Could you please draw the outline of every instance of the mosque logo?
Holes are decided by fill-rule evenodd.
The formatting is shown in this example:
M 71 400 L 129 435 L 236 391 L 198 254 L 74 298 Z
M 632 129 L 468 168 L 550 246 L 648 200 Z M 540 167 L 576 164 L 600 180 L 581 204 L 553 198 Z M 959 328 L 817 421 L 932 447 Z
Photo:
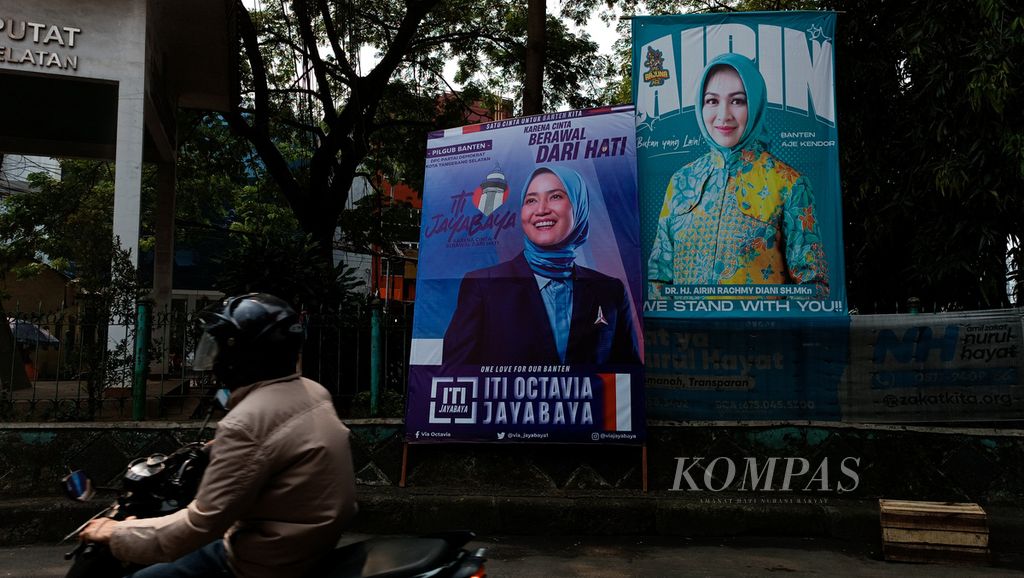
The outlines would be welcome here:
M 492 170 L 475 190 L 473 196 L 473 200 L 474 204 L 484 215 L 489 216 L 507 200 L 509 195 L 509 188 L 505 176 L 500 167 L 496 165 Z

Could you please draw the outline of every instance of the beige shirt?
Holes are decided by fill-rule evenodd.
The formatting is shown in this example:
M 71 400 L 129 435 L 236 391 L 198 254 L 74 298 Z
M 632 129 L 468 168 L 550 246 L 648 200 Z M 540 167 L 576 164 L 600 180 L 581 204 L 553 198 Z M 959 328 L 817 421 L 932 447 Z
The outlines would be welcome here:
M 121 560 L 143 564 L 172 561 L 218 538 L 226 539 L 229 565 L 239 578 L 300 576 L 336 544 L 346 524 L 356 514 L 355 485 L 348 429 L 339 421 L 328 392 L 318 384 L 297 375 L 256 383 L 234 391 L 229 402 L 230 412 L 219 422 L 208 466 L 195 499 L 187 508 L 163 517 L 128 521 L 117 525 L 110 543 L 113 554 Z

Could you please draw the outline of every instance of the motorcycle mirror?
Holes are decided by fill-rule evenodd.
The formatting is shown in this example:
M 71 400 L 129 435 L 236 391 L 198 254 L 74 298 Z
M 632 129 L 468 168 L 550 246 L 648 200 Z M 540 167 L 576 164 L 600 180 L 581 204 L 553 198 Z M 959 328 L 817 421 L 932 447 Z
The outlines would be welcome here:
M 226 410 L 228 409 L 228 404 L 230 397 L 230 390 L 227 388 L 221 388 L 216 391 L 215 398 L 222 408 Z
M 71 472 L 62 479 L 63 488 L 69 498 L 79 501 L 89 501 L 95 494 L 95 492 L 92 481 L 83 470 L 76 470 Z

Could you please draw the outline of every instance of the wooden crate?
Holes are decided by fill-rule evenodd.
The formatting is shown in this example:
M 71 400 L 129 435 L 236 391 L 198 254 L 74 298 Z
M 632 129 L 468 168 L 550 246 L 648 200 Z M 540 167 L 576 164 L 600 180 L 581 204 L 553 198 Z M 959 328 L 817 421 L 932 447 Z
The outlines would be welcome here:
M 988 563 L 990 559 L 988 526 L 986 513 L 979 505 L 971 503 L 935 502 L 892 500 L 881 499 L 879 502 L 884 555 L 886 560 L 892 561 L 938 563 Z

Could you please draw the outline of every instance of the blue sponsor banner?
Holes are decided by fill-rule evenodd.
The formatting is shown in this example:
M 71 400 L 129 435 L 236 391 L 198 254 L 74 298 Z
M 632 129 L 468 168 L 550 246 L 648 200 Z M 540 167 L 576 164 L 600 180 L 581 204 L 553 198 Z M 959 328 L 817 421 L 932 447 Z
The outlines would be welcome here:
M 836 421 L 866 423 L 986 422 L 1024 419 L 1024 319 L 1020 311 L 1000 310 L 919 315 L 857 315 L 846 318 L 676 320 L 647 318 L 645 328 L 648 416 L 657 419 L 679 421 L 705 420 L 710 421 Z
M 1024 388 L 1021 377 L 1024 372 L 1024 338 L 1021 312 L 1010 310 L 910 315 L 855 316 L 851 330 L 850 367 L 841 389 L 844 421 L 883 422 L 954 422 L 1016 420 L 1024 419 Z
M 835 13 L 825 12 L 753 12 L 633 18 L 633 63 L 642 258 L 645 268 L 644 316 L 650 318 L 739 318 L 832 317 L 847 315 L 835 103 L 834 48 Z
M 407 439 L 412 442 L 463 441 L 518 442 L 640 442 L 644 439 L 643 338 L 640 322 L 641 273 L 637 208 L 633 107 L 628 106 L 555 113 L 493 122 L 432 133 L 428 140 L 407 411 Z
M 703 420 L 712 421 L 795 420 L 838 421 L 841 417 L 839 390 L 847 365 L 850 318 L 813 318 L 802 319 L 742 320 L 737 319 L 693 320 L 647 319 L 645 325 L 647 354 L 646 361 L 648 411 L 651 418 L 678 421 Z

